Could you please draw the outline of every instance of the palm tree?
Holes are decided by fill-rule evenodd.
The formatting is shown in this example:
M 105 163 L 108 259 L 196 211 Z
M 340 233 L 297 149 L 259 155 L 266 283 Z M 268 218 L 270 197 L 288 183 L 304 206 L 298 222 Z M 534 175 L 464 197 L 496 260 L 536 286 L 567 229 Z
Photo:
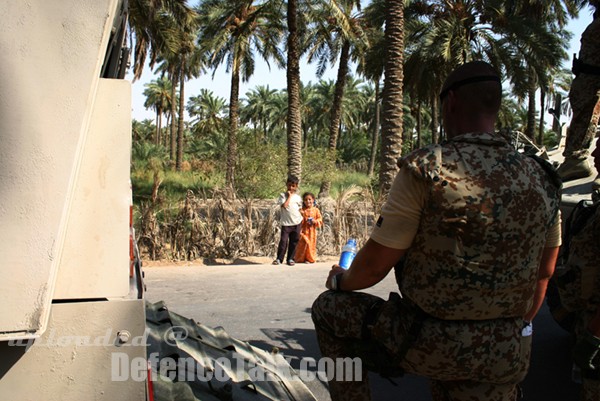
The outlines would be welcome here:
M 193 18 L 186 26 L 179 26 L 173 18 L 171 18 L 172 28 L 171 38 L 173 42 L 173 49 L 164 49 L 160 56 L 163 61 L 158 70 L 168 74 L 171 78 L 173 82 L 173 93 L 172 97 L 175 98 L 177 82 L 179 85 L 179 89 L 177 121 L 175 119 L 175 114 L 176 107 L 173 102 L 171 109 L 172 121 L 170 129 L 171 134 L 170 149 L 170 154 L 171 160 L 175 159 L 175 167 L 177 171 L 181 171 L 183 158 L 183 150 L 185 99 L 185 82 L 191 78 L 197 77 L 204 71 L 205 61 L 204 54 L 199 50 L 195 44 L 195 39 L 199 21 L 196 14 L 193 10 L 189 12 Z M 175 136 L 175 127 L 177 127 L 177 133 Z
M 301 15 L 306 15 L 298 13 L 298 0 L 287 0 L 287 26 L 288 30 L 287 47 L 287 65 L 286 72 L 288 105 L 287 112 L 287 145 L 288 157 L 287 161 L 288 175 L 292 175 L 300 179 L 302 174 L 302 128 L 301 101 L 300 59 L 302 50 L 300 46 L 304 30 L 300 26 L 306 26 L 306 22 L 300 25 L 298 20 Z
M 278 47 L 283 33 L 281 3 L 274 0 L 260 3 L 250 0 L 206 0 L 200 4 L 198 10 L 201 20 L 201 28 L 198 41 L 201 47 L 210 54 L 209 65 L 215 69 L 224 62 L 231 73 L 231 85 L 229 111 L 229 121 L 226 178 L 226 186 L 233 195 L 237 154 L 237 138 L 239 111 L 239 89 L 240 79 L 247 81 L 254 71 L 254 60 L 255 54 L 259 54 L 268 62 L 273 58 L 279 67 L 284 65 L 284 59 Z
M 380 134 L 381 104 L 381 96 L 380 83 L 384 73 L 385 64 L 385 38 L 383 28 L 385 21 L 385 3 L 381 0 L 374 0 L 365 10 L 365 19 L 369 28 L 367 32 L 371 46 L 367 51 L 363 63 L 358 65 L 358 72 L 374 83 L 374 93 L 372 98 L 374 106 L 371 114 L 373 118 L 371 125 L 371 152 L 369 160 L 368 174 L 371 178 L 374 173 L 376 159 L 378 154 L 378 143 Z
M 516 4 L 514 13 L 522 16 L 527 19 L 536 20 L 543 28 L 537 36 L 543 40 L 540 44 L 536 43 L 535 38 L 525 45 L 529 47 L 542 47 L 547 55 L 535 63 L 530 60 L 527 61 L 529 66 L 527 77 L 529 108 L 528 121 L 526 131 L 527 136 L 534 140 L 536 108 L 535 95 L 538 88 L 540 89 L 540 101 L 543 108 L 545 101 L 545 96 L 549 89 L 552 76 L 556 74 L 562 61 L 568 58 L 566 53 L 571 35 L 565 28 L 569 18 L 577 16 L 581 1 L 565 0 L 551 0 L 544 2 L 529 2 Z M 538 145 L 543 143 L 544 113 L 542 111 L 540 118 Z
M 560 0 L 524 2 L 497 0 L 479 0 L 455 2 L 414 0 L 407 8 L 407 31 L 409 36 L 407 54 L 407 82 L 416 82 L 415 76 L 420 73 L 430 77 L 441 79 L 456 65 L 473 60 L 484 60 L 489 62 L 509 79 L 513 93 L 521 100 L 529 95 L 531 101 L 530 112 L 531 130 L 535 124 L 534 90 L 539 86 L 545 89 L 548 85 L 548 72 L 560 64 L 564 57 L 565 39 L 567 35 L 563 28 L 566 15 L 570 15 L 580 1 Z M 442 82 L 436 81 L 437 90 L 432 91 L 432 112 L 437 112 L 437 106 L 433 104 Z M 413 69 L 408 68 L 412 58 Z M 430 66 L 438 69 L 429 71 Z
M 396 163 L 401 154 L 402 142 L 403 96 L 402 86 L 403 78 L 404 25 L 404 0 L 387 0 L 385 4 L 387 9 L 385 32 L 386 56 L 384 86 L 382 96 L 382 107 L 383 111 L 381 127 L 382 134 L 382 145 L 380 175 L 380 192 L 385 195 L 389 192 L 397 171 Z
M 169 113 L 170 117 L 169 132 L 169 158 L 172 162 L 176 157 L 176 134 L 177 126 L 176 113 L 178 101 L 177 84 L 178 75 L 176 72 L 176 65 L 174 60 L 166 61 L 168 60 L 163 60 L 156 70 L 156 72 L 160 72 L 162 77 L 166 75 L 171 82 L 171 99 L 174 99 L 170 103 L 170 108 Z
M 323 138 L 323 134 L 329 129 L 332 113 L 332 108 L 335 91 L 335 82 L 331 80 L 320 80 L 314 87 L 314 92 L 309 102 L 309 107 L 314 111 L 314 117 L 312 121 L 313 130 L 315 134 L 313 138 L 313 142 L 315 146 L 327 146 L 329 142 L 329 137 Z
M 151 142 L 153 134 L 155 134 L 156 128 L 151 119 L 145 119 L 140 122 L 134 119 L 132 121 L 132 142 Z
M 313 99 L 315 98 L 316 94 L 315 86 L 310 81 L 306 84 L 301 84 L 300 89 L 300 98 L 302 122 L 302 127 L 304 143 L 303 146 L 305 153 L 308 149 L 309 143 L 316 147 L 316 142 L 315 140 L 318 133 L 314 123 L 317 117 L 317 114 L 313 108 L 314 104 Z M 309 140 L 312 135 L 312 142 Z
M 141 77 L 148 53 L 150 53 L 150 68 L 152 68 L 160 55 L 168 51 L 175 52 L 177 48 L 176 32 L 192 23 L 195 17 L 190 7 L 186 4 L 186 0 L 129 0 L 129 24 L 132 35 L 135 39 L 134 58 L 134 64 L 133 71 L 135 80 Z
M 215 132 L 224 133 L 226 126 L 226 120 L 227 108 L 225 99 L 214 95 L 213 92 L 206 89 L 201 89 L 199 95 L 190 97 L 187 104 L 187 110 L 189 115 L 192 119 L 192 123 L 191 128 L 194 136 L 204 138 L 208 137 L 211 133 Z
M 352 59 L 357 60 L 363 57 L 365 51 L 368 47 L 367 36 L 364 31 L 360 4 L 360 0 L 337 0 L 328 2 L 320 2 L 320 6 L 312 9 L 310 18 L 315 24 L 314 32 L 309 35 L 310 39 L 308 55 L 308 62 L 318 61 L 317 75 L 321 77 L 325 70 L 328 63 L 332 65 L 339 61 L 329 128 L 328 167 L 331 171 L 336 160 L 336 145 L 338 140 L 342 111 L 342 105 L 345 87 L 349 71 L 349 64 Z M 319 193 L 320 197 L 328 196 L 331 183 L 326 178 L 321 185 Z
M 288 97 L 287 90 L 283 89 L 275 92 L 271 99 L 270 104 L 270 107 L 269 141 L 273 143 L 285 143 L 287 140 L 287 128 L 288 106 Z
M 160 145 L 161 141 L 162 117 L 165 111 L 169 109 L 172 100 L 171 93 L 172 83 L 167 77 L 160 77 L 145 84 L 145 89 L 143 93 L 146 98 L 144 105 L 147 109 L 152 108 L 156 111 L 156 123 L 155 144 Z
M 272 122 L 272 115 L 275 109 L 275 97 L 278 91 L 275 89 L 270 89 L 268 85 L 266 86 L 259 86 L 252 89 L 246 93 L 246 98 L 243 106 L 240 111 L 240 118 L 242 122 L 252 122 L 256 131 L 256 128 L 262 130 L 262 135 L 264 142 L 268 141 L 269 133 Z
M 190 79 L 197 77 L 204 71 L 205 63 L 205 53 L 194 44 L 193 37 L 187 33 L 182 33 L 183 37 L 178 55 L 179 101 L 178 125 L 177 136 L 177 147 L 176 170 L 181 172 L 183 158 L 184 136 L 184 123 L 185 101 L 184 92 L 185 82 Z

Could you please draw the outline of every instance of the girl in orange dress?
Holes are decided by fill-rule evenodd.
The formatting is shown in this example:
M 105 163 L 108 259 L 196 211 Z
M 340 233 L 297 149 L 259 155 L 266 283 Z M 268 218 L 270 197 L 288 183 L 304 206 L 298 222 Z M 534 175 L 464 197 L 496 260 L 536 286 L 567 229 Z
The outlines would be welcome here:
M 304 262 L 309 263 L 314 263 L 316 260 L 317 227 L 322 227 L 323 223 L 321 214 L 318 208 L 314 206 L 315 196 L 309 192 L 303 193 L 303 207 L 300 212 L 303 216 L 300 239 L 297 246 L 294 260 L 298 263 Z

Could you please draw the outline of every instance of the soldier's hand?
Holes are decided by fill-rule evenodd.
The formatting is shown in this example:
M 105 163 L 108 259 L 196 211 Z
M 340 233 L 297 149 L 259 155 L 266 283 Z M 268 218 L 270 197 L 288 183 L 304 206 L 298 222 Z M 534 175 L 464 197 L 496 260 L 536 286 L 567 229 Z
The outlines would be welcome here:
M 575 364 L 583 370 L 595 370 L 596 366 L 592 363 L 600 348 L 600 339 L 588 331 L 586 330 L 578 339 L 576 344 L 572 352 L 572 357 Z
M 336 279 L 332 280 L 333 277 L 338 275 L 339 274 L 344 274 L 342 273 L 346 271 L 343 268 L 336 264 L 334 264 L 329 272 L 328 277 L 325 284 L 326 288 L 335 290 L 339 290 L 339 282 L 341 278 L 340 277 L 336 277 Z

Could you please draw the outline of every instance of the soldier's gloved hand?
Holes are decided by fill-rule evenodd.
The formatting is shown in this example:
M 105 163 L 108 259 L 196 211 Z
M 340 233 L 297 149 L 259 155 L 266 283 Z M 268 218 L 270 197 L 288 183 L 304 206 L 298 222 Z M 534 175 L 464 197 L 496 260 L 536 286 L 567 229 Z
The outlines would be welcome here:
M 578 339 L 576 344 L 572 352 L 572 357 L 575 364 L 583 370 L 595 370 L 596 368 L 593 363 L 593 360 L 600 349 L 600 339 L 588 331 L 586 330 Z

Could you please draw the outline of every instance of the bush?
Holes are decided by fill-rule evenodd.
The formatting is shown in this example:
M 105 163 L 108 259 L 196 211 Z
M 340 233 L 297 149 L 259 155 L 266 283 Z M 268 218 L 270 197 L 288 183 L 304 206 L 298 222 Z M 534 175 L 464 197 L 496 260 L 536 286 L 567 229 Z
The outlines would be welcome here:
M 267 143 L 257 143 L 253 139 L 241 142 L 238 148 L 239 162 L 235 177 L 235 186 L 238 196 L 245 199 L 265 199 L 274 197 L 285 188 L 285 183 L 287 172 L 287 151 L 284 146 Z

